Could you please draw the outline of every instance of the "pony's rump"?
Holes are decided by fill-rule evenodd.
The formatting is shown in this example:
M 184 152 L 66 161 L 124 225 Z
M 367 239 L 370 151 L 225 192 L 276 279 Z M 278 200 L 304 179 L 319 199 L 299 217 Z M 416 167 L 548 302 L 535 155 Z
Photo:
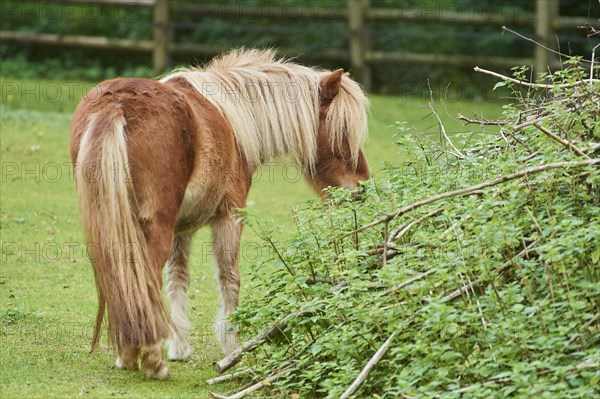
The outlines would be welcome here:
M 126 120 L 120 108 L 112 107 L 89 116 L 80 141 L 75 167 L 75 175 L 79 198 L 81 218 L 88 245 L 90 259 L 93 266 L 99 301 L 99 306 L 92 347 L 96 348 L 100 335 L 102 321 L 106 308 L 109 340 L 119 348 L 129 345 L 144 346 L 156 343 L 167 336 L 169 320 L 164 308 L 159 281 L 149 259 L 147 246 L 138 216 L 138 211 L 130 174 L 126 138 Z

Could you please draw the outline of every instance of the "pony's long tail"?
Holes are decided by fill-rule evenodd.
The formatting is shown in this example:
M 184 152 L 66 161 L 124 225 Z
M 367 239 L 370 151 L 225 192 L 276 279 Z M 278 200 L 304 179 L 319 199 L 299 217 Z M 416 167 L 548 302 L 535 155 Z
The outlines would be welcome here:
M 114 109 L 110 115 L 96 114 L 91 118 L 81 138 L 75 171 L 81 217 L 88 244 L 90 259 L 93 266 L 99 301 L 98 311 L 92 343 L 92 350 L 96 349 L 100 336 L 105 310 L 107 311 L 109 341 L 118 348 L 131 347 L 143 347 L 155 344 L 168 335 L 170 319 L 166 313 L 161 291 L 160 269 L 152 265 L 141 225 L 138 218 L 138 211 L 133 184 L 130 174 L 125 132 L 126 121 L 120 109 Z

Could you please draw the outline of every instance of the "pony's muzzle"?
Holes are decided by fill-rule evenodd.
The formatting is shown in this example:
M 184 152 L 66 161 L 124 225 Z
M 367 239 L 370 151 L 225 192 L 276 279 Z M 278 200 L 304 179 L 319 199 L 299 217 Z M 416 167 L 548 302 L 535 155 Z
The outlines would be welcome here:
M 365 200 L 366 196 L 366 186 L 359 182 L 358 187 L 354 188 L 352 191 L 351 197 L 354 202 L 362 202 Z

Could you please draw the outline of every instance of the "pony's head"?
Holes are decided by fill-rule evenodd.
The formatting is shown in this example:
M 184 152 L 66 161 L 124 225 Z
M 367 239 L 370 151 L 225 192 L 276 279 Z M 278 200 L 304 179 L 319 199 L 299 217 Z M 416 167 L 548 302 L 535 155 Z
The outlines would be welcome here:
M 324 196 L 324 190 L 328 187 L 341 187 L 353 190 L 359 188 L 361 180 L 367 180 L 370 176 L 367 161 L 362 151 L 361 146 L 367 134 L 367 117 L 368 101 L 358 84 L 349 78 L 347 74 L 341 68 L 335 71 L 323 73 L 319 85 L 319 120 L 317 136 L 317 155 L 312 169 L 306 176 L 307 180 L 319 195 Z

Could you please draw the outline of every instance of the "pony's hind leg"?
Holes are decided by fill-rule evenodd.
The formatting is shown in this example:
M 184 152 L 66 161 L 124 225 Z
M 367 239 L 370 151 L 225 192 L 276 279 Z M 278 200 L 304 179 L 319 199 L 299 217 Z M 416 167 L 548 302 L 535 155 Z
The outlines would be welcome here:
M 231 324 L 227 319 L 228 315 L 238 307 L 239 298 L 240 280 L 239 276 L 238 263 L 240 240 L 242 225 L 229 215 L 218 219 L 212 223 L 214 254 L 216 259 L 220 293 L 221 293 L 221 308 L 218 315 L 217 324 L 215 329 L 217 336 L 222 345 L 224 353 L 229 354 L 239 346 L 237 336 L 237 331 L 233 330 Z
M 162 271 L 163 267 L 168 260 L 173 241 L 173 224 L 169 223 L 155 221 L 145 223 L 144 230 L 148 248 L 149 256 L 152 261 L 156 273 L 156 277 L 160 283 L 160 287 L 162 287 Z M 146 373 L 148 377 L 163 380 L 170 378 L 169 369 L 163 357 L 163 348 L 161 340 L 145 344 L 141 348 L 141 367 Z
M 146 371 L 148 377 L 162 380 L 170 378 L 169 370 L 163 356 L 162 342 L 161 338 L 144 344 L 137 342 L 119 347 L 119 358 L 117 358 L 117 366 L 121 366 L 126 369 L 136 369 L 138 357 L 141 351 L 141 368 Z M 156 280 L 158 281 L 158 292 L 160 296 L 162 285 L 162 269 L 168 259 L 173 240 L 173 227 L 174 223 L 144 221 L 143 225 L 144 235 L 146 239 L 146 245 L 148 249 L 148 256 L 151 261 Z M 165 324 L 169 320 L 164 320 Z
M 168 367 L 163 358 L 163 350 L 160 342 L 144 348 L 143 347 L 141 360 L 142 368 L 145 370 L 148 377 L 160 380 L 165 380 L 171 378 Z
M 187 292 L 190 280 L 189 273 L 188 262 L 191 240 L 191 235 L 180 235 L 175 237 L 167 265 L 168 271 L 168 294 L 171 305 L 172 330 L 168 346 L 168 358 L 171 360 L 185 360 L 189 359 L 192 353 L 192 348 L 189 342 L 189 333 L 191 329 L 191 325 L 186 312 L 187 298 Z
M 132 370 L 138 370 L 138 362 L 139 348 L 136 346 L 122 346 L 119 350 L 119 356 L 116 361 L 116 366 L 121 369 Z

